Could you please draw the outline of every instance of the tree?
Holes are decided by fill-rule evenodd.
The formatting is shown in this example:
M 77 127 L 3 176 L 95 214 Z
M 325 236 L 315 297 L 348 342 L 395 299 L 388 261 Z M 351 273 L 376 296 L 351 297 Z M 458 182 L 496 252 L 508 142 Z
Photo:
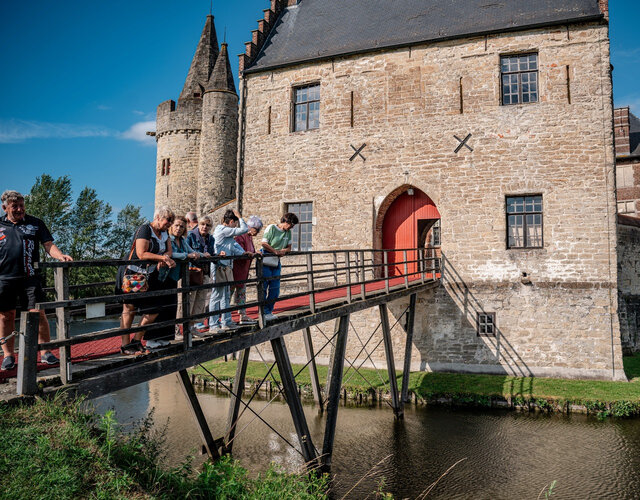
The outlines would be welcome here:
M 63 176 L 56 179 L 44 173 L 43 175 L 37 178 L 28 195 L 25 196 L 25 204 L 27 213 L 43 220 L 51 232 L 58 245 L 64 247 L 68 241 L 66 228 L 69 222 L 69 215 L 72 204 L 71 185 L 71 179 L 67 176 Z
M 107 244 L 113 223 L 111 219 L 113 210 L 109 204 L 99 199 L 95 190 L 86 186 L 80 193 L 70 214 L 71 224 L 71 238 L 70 253 L 74 260 L 92 260 L 109 257 Z
M 116 259 L 123 259 L 128 258 L 131 244 L 133 240 L 134 233 L 146 220 L 140 215 L 141 207 L 128 204 L 122 209 L 118 213 L 115 224 L 111 231 L 111 236 L 108 245 L 111 256 Z

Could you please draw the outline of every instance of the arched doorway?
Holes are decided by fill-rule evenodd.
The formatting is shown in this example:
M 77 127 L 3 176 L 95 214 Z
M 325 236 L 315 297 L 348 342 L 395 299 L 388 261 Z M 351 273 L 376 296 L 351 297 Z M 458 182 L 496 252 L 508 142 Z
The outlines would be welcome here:
M 408 187 L 391 202 L 384 214 L 380 214 L 384 217 L 382 224 L 382 248 L 392 250 L 414 249 L 420 247 L 424 247 L 427 235 L 431 232 L 433 227 L 440 219 L 440 215 L 433 201 L 422 191 L 414 187 Z M 404 274 L 404 266 L 392 264 L 403 261 L 403 252 L 388 252 L 389 272 L 391 276 Z M 416 250 L 407 254 L 408 261 L 417 261 L 418 257 Z M 408 265 L 408 273 L 416 273 L 418 269 L 417 262 Z

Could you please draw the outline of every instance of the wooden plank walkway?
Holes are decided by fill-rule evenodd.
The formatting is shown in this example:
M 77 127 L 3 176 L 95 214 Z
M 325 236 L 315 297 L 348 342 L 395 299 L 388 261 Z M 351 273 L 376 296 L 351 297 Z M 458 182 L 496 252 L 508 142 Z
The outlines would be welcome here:
M 365 300 L 362 300 L 362 286 L 357 285 L 326 291 L 315 292 L 315 314 L 310 312 L 310 299 L 308 295 L 279 301 L 274 309 L 279 319 L 269 322 L 262 330 L 257 326 L 244 326 L 224 334 L 210 335 L 193 339 L 193 349 L 185 352 L 182 340 L 173 341 L 169 346 L 156 350 L 145 356 L 124 356 L 119 353 L 120 337 L 113 337 L 71 347 L 72 373 L 72 382 L 67 388 L 75 392 L 95 397 L 214 359 L 275 339 L 296 331 L 337 318 L 345 314 L 377 306 L 437 286 L 440 282 L 431 275 L 423 282 L 420 277 L 410 277 L 406 283 L 404 278 L 389 278 L 388 289 L 385 280 L 366 284 L 365 289 Z M 43 384 L 46 392 L 62 388 L 58 366 L 39 365 L 38 383 Z M 13 399 L 16 393 L 15 370 L 0 373 L 0 400 Z M 247 310 L 250 317 L 257 317 L 257 308 Z

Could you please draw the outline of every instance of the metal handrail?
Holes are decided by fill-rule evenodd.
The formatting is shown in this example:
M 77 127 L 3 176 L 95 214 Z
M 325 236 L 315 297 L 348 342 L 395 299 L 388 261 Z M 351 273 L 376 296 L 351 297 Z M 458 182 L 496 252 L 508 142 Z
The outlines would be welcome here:
M 37 304 L 38 309 L 56 309 L 58 339 L 37 345 L 39 349 L 60 348 L 60 375 L 63 383 L 71 382 L 70 358 L 70 346 L 103 339 L 183 324 L 184 350 L 192 348 L 192 336 L 188 324 L 211 315 L 209 311 L 194 315 L 189 314 L 189 292 L 226 286 L 244 285 L 255 289 L 256 299 L 241 306 L 236 305 L 214 312 L 219 314 L 257 307 L 259 327 L 265 327 L 265 306 L 278 302 L 308 296 L 310 312 L 315 313 L 322 301 L 321 293 L 346 289 L 346 303 L 367 298 L 369 284 L 384 282 L 383 293 L 389 294 L 391 280 L 401 280 L 398 284 L 408 288 L 418 283 L 424 283 L 428 274 L 430 280 L 436 280 L 441 266 L 439 257 L 426 257 L 424 248 L 405 249 L 378 249 L 356 250 L 348 249 L 289 253 L 281 257 L 284 261 L 304 256 L 304 263 L 280 264 L 284 267 L 303 269 L 299 271 L 282 274 L 276 277 L 264 277 L 262 254 L 255 256 L 255 278 L 221 283 L 210 283 L 194 286 L 189 284 L 188 265 L 181 265 L 181 279 L 176 288 L 136 293 L 137 297 L 159 297 L 177 294 L 182 305 L 182 314 L 174 319 L 124 329 L 115 328 L 69 337 L 69 308 L 101 303 L 110 304 L 122 302 L 126 295 L 110 295 L 74 299 L 70 297 L 70 290 L 91 288 L 91 284 L 75 286 L 69 286 L 69 272 L 75 268 L 119 266 L 156 261 L 111 259 L 107 260 L 64 262 L 41 262 L 38 267 L 54 269 L 56 300 Z M 277 299 L 269 301 L 265 299 L 265 284 L 273 279 L 289 284 L 298 283 L 304 290 L 283 295 Z M 188 259 L 188 262 L 214 263 L 223 260 L 247 260 L 254 256 L 215 256 L 206 258 Z M 23 373 L 24 377 L 35 376 L 35 368 L 32 374 L 28 369 Z M 98 287 L 109 286 L 107 282 L 93 284 Z M 24 330 L 33 331 L 33 325 L 25 325 Z M 332 260 L 326 261 L 325 256 L 331 256 Z M 33 387 L 23 382 L 22 387 Z M 29 315 L 30 321 L 39 321 Z M 390 263 L 390 253 L 395 261 Z M 391 269 L 403 271 L 391 273 Z M 30 342 L 37 342 L 37 337 Z

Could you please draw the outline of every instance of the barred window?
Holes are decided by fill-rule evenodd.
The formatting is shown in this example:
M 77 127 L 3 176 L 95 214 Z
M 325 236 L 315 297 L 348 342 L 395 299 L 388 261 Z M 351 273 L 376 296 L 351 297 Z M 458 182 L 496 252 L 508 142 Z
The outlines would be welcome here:
M 538 102 L 538 54 L 522 54 L 524 55 L 506 56 L 501 57 L 502 99 L 502 104 L 506 105 Z
M 293 131 L 299 131 L 310 130 L 319 128 L 320 92 L 320 83 L 294 88 L 294 116 Z
M 519 196 L 506 198 L 507 211 L 507 248 L 543 248 L 543 218 L 542 195 L 534 195 L 532 196 Z
M 496 325 L 495 318 L 496 314 L 492 312 L 490 313 L 478 313 L 477 318 L 477 334 L 480 336 L 495 336 L 496 332 Z
M 287 211 L 296 214 L 299 220 L 299 224 L 292 229 L 292 251 L 312 251 L 312 234 L 313 228 L 312 219 L 312 202 L 307 203 L 292 203 L 287 205 Z

